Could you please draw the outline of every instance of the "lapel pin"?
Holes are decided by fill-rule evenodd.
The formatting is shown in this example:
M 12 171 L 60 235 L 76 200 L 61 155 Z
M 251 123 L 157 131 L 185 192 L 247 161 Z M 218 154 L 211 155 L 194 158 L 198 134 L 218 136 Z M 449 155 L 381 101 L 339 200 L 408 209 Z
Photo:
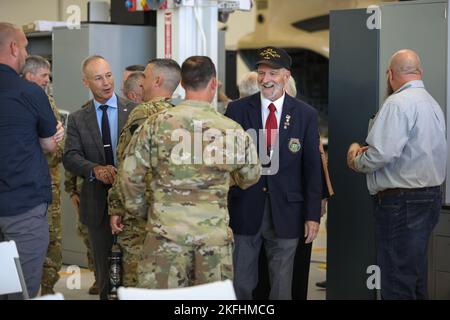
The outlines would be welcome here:
M 284 129 L 286 130 L 290 125 L 290 120 L 291 116 L 290 115 L 286 115 L 286 117 L 284 125 Z

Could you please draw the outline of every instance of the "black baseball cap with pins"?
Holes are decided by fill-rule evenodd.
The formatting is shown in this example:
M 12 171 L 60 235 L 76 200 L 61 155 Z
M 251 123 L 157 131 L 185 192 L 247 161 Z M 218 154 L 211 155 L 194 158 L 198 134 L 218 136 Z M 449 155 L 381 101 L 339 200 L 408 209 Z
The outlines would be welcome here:
M 277 69 L 284 68 L 291 71 L 292 61 L 290 55 L 283 49 L 270 46 L 269 47 L 265 47 L 258 50 L 258 62 L 256 63 L 256 67 L 261 64 L 265 64 L 273 68 Z

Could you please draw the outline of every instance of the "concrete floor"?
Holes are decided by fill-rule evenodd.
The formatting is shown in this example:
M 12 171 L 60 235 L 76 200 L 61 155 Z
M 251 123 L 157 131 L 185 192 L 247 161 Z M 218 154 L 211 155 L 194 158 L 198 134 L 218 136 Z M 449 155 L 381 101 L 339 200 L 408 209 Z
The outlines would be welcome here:
M 61 278 L 57 283 L 55 287 L 55 292 L 61 292 L 64 296 L 65 300 L 98 300 L 98 296 L 89 295 L 88 290 L 94 281 L 93 273 L 86 269 L 80 269 L 79 272 L 74 274 L 72 270 L 67 270 L 67 266 L 64 266 L 60 273 Z M 326 272 L 326 236 L 325 223 L 322 223 L 317 239 L 316 239 L 313 244 L 308 290 L 308 300 L 325 300 L 326 294 L 325 290 L 316 287 L 314 283 L 325 280 Z
M 308 289 L 308 300 L 326 300 L 326 290 L 316 287 L 316 282 L 320 282 L 326 280 L 326 242 L 327 244 L 325 223 L 321 223 L 321 224 L 318 236 L 313 243 L 309 278 Z
M 86 269 L 80 269 L 82 275 L 78 278 L 76 274 L 75 275 L 71 272 L 67 272 L 67 266 L 63 266 L 63 270 L 59 273 L 61 277 L 57 283 L 56 283 L 54 291 L 62 293 L 64 296 L 65 300 L 97 300 L 99 299 L 98 295 L 89 295 L 88 292 L 89 289 L 94 282 L 94 273 Z M 78 282 L 79 278 L 81 280 L 82 281 Z M 80 284 L 80 286 L 77 285 Z

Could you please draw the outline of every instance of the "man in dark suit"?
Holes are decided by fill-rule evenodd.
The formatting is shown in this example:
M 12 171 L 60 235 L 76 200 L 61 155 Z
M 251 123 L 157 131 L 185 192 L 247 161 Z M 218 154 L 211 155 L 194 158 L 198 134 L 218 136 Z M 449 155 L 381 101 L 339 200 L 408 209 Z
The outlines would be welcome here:
M 100 299 L 107 299 L 109 288 L 109 265 L 108 258 L 112 243 L 112 236 L 107 209 L 107 198 L 108 190 L 116 178 L 115 157 L 118 136 L 135 104 L 118 97 L 114 92 L 114 82 L 110 67 L 107 61 L 102 56 L 90 56 L 83 63 L 83 82 L 86 88 L 90 89 L 94 98 L 80 109 L 69 116 L 63 161 L 64 167 L 72 173 L 85 179 L 82 188 L 80 198 L 80 222 L 87 226 L 89 235 L 91 241 L 100 295 Z
M 291 58 L 283 49 L 269 47 L 259 50 L 257 66 L 258 82 L 261 92 L 228 104 L 226 115 L 241 124 L 244 129 L 264 130 L 262 134 L 257 135 L 259 153 L 262 163 L 266 162 L 265 173 L 257 184 L 245 190 L 235 187 L 231 188 L 228 197 L 231 227 L 235 235 L 235 247 L 234 258 L 235 275 L 234 284 L 238 299 L 252 299 L 252 293 L 258 281 L 258 260 L 260 251 L 263 244 L 267 255 L 271 289 L 269 299 L 291 299 L 294 256 L 298 245 L 304 245 L 312 242 L 317 235 L 319 229 L 322 183 L 317 112 L 310 106 L 285 94 L 285 86 L 290 76 Z

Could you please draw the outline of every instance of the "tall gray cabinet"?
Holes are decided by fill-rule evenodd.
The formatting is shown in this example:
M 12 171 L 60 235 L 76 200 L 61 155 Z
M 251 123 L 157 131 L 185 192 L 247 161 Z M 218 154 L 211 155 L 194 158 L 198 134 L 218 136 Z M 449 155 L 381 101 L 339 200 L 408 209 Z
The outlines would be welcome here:
M 126 66 L 134 64 L 146 64 L 148 60 L 156 56 L 156 28 L 149 26 L 129 26 L 105 24 L 82 24 L 79 30 L 71 30 L 64 28 L 56 28 L 53 33 L 52 49 L 53 63 L 53 76 L 54 96 L 59 108 L 71 112 L 78 110 L 86 102 L 92 98 L 89 91 L 82 84 L 81 63 L 86 56 L 97 54 L 106 58 L 110 63 L 115 81 L 115 90 L 117 94 L 121 94 L 120 90 L 123 70 Z M 76 233 L 77 215 L 72 206 L 68 195 L 62 191 L 63 259 L 64 264 L 87 266 L 86 249 L 80 238 Z M 60 187 L 64 188 L 63 181 Z
M 370 117 L 378 110 L 386 96 L 386 70 L 390 56 L 399 49 L 410 48 L 416 51 L 421 56 L 426 87 L 447 114 L 447 43 L 447 1 L 413 1 L 407 2 L 386 3 L 380 6 L 381 14 L 381 28 L 369 29 L 367 23 L 374 13 L 361 9 L 331 11 L 330 17 L 329 142 L 329 165 L 336 196 L 330 201 L 328 214 L 327 267 L 327 299 L 375 299 L 379 296 L 377 290 L 368 289 L 367 280 L 373 273 L 369 267 L 376 264 L 372 199 L 367 190 L 365 176 L 354 173 L 346 167 L 346 154 L 349 144 L 355 141 L 364 142 Z M 430 240 L 430 298 L 450 297 L 450 268 L 448 247 L 450 230 L 448 210 L 443 210 L 438 228 L 439 238 Z M 446 202 L 450 201 L 447 195 Z

